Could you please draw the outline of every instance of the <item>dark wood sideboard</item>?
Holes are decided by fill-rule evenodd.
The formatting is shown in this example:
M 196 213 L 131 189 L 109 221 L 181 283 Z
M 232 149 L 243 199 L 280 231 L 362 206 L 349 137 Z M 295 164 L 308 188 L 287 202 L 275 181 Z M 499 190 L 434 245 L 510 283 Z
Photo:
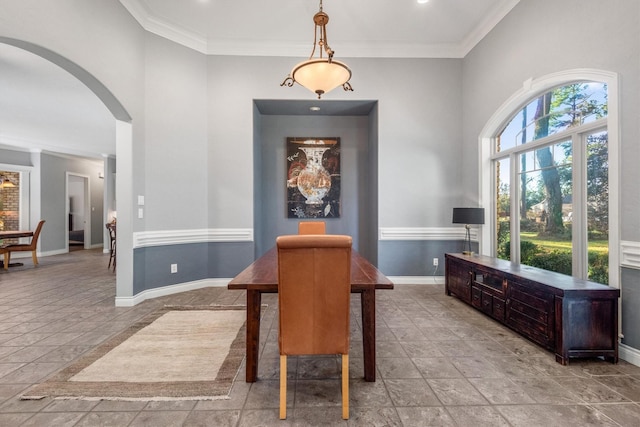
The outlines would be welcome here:
M 566 365 L 570 358 L 587 357 L 602 357 L 614 363 L 618 362 L 618 309 L 619 289 L 569 276 L 486 256 L 447 253 L 445 257 L 445 287 L 447 296 L 453 294 L 463 301 L 534 342 L 554 352 L 558 363 Z

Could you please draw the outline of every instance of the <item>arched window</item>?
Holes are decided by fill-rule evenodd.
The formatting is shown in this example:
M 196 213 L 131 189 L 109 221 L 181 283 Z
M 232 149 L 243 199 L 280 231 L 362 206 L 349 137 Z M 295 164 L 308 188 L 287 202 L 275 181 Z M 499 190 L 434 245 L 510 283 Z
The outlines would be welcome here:
M 482 236 L 491 238 L 491 255 L 512 261 L 603 283 L 610 284 L 611 248 L 617 248 L 617 232 L 610 233 L 617 225 L 617 214 L 611 222 L 611 177 L 617 169 L 617 149 L 614 150 L 613 163 L 610 155 L 609 128 L 609 86 L 606 81 L 574 80 L 550 87 L 531 95 L 506 117 L 488 140 L 490 150 L 483 151 L 487 158 L 483 163 L 490 171 L 484 180 L 489 180 L 492 188 L 491 194 L 483 194 L 491 203 L 492 222 L 490 234 Z

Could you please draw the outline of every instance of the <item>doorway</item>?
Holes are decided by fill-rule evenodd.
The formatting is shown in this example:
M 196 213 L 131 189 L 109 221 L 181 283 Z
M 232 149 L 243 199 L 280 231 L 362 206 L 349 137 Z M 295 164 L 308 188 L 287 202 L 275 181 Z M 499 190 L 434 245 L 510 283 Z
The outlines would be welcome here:
M 68 252 L 81 249 L 89 249 L 91 244 L 90 240 L 91 232 L 91 221 L 89 186 L 89 176 L 77 174 L 67 172 L 66 181 L 66 215 L 67 221 L 66 246 Z

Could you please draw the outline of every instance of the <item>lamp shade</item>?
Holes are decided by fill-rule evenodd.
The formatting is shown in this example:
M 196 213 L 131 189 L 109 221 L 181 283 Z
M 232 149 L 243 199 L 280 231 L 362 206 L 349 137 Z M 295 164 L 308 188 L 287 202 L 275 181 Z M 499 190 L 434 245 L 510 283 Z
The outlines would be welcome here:
M 15 184 L 7 178 L 3 176 L 1 177 L 0 178 L 0 188 L 14 188 L 15 186 Z
M 336 60 L 330 61 L 327 59 L 311 59 L 300 63 L 294 67 L 291 73 L 293 80 L 316 94 L 321 95 L 330 91 L 339 86 L 341 86 L 351 78 L 351 71 L 346 65 Z
M 484 208 L 453 208 L 453 216 L 452 223 L 459 224 L 484 224 Z

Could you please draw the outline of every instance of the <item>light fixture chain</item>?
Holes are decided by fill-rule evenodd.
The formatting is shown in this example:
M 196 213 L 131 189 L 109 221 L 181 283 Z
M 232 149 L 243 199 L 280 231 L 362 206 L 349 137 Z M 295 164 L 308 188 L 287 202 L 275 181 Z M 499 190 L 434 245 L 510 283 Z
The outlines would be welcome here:
M 320 42 L 327 54 L 329 62 L 331 62 L 334 54 L 333 50 L 330 47 L 328 43 L 327 31 L 326 30 L 326 25 L 322 25 L 321 28 L 321 38 Z
M 309 59 L 312 59 L 315 53 L 317 41 L 317 26 L 318 25 L 314 26 L 314 38 L 312 51 L 310 56 Z M 320 56 L 322 56 L 322 50 L 320 50 Z

